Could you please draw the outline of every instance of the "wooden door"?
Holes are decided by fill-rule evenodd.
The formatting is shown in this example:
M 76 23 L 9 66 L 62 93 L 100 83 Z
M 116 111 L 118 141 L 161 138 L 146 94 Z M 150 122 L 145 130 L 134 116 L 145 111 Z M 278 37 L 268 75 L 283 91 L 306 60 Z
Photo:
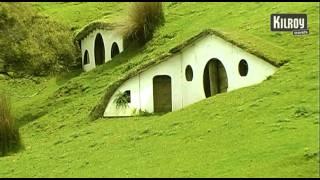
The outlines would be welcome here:
M 228 87 L 228 81 L 226 71 L 223 65 L 220 61 L 216 59 L 211 59 L 207 64 L 204 71 L 203 79 L 204 89 L 206 97 L 209 97 L 215 95 L 219 93 L 226 92 Z
M 160 75 L 162 76 L 155 76 L 153 79 L 153 92 L 154 108 L 154 112 L 171 112 L 172 110 L 172 94 L 171 79 L 170 77 L 165 75 Z

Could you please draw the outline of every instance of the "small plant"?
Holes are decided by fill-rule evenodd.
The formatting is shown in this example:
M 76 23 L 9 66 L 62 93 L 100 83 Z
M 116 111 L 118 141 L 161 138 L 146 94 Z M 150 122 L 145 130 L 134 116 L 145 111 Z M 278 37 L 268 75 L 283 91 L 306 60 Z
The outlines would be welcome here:
M 300 106 L 296 108 L 295 113 L 295 117 L 308 117 L 310 114 L 308 110 L 303 106 Z
M 146 110 L 143 110 L 139 109 L 139 115 L 142 116 L 149 116 L 154 115 Z
M 16 151 L 20 146 L 20 137 L 18 129 L 15 124 L 15 122 L 11 112 L 10 102 L 8 97 L 2 93 L 0 95 L 0 156 L 5 156 L 8 152 L 12 151 Z
M 130 40 L 135 40 L 142 44 L 146 43 L 148 41 L 152 38 L 154 32 L 158 26 L 163 25 L 164 21 L 165 21 L 163 9 L 162 4 L 161 2 L 136 2 L 130 5 L 127 20 L 122 24 L 124 24 L 123 33 L 126 38 Z
M 116 95 L 115 99 L 114 100 L 115 105 L 116 103 L 116 107 L 117 109 L 122 108 L 127 108 L 128 106 L 129 101 L 129 97 L 127 93 L 123 92 L 121 92 L 119 91 Z

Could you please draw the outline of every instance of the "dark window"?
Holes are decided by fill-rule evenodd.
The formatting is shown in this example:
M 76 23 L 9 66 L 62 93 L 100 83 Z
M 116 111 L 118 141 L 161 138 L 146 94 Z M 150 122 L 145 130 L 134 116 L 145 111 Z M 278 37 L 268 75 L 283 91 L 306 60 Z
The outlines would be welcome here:
M 239 63 L 238 68 L 240 76 L 246 76 L 248 73 L 248 64 L 246 60 L 242 59 Z
M 125 91 L 124 93 L 126 97 L 127 102 L 130 103 L 131 103 L 131 91 L 129 90 Z
M 188 81 L 192 81 L 193 77 L 193 71 L 191 66 L 189 64 L 186 68 L 185 72 L 186 80 Z
M 111 58 L 112 58 L 117 55 L 118 55 L 120 51 L 119 52 L 119 48 L 116 42 L 115 41 L 112 45 L 111 50 Z
M 101 34 L 99 34 L 101 33 L 97 34 L 95 41 L 94 51 L 95 63 L 97 65 L 102 65 L 105 61 L 105 49 L 103 39 Z
M 84 65 L 89 64 L 90 64 L 89 54 L 87 50 L 86 50 L 84 54 Z

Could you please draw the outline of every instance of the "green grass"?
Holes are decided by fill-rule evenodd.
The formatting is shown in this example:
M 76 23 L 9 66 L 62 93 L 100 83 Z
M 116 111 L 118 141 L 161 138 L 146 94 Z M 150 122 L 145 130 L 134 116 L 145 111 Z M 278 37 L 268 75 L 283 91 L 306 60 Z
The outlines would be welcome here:
M 126 3 L 110 2 L 107 3 L 103 2 L 94 2 L 96 3 L 90 2 L 61 2 L 57 3 L 43 2 L 32 2 L 33 6 L 39 10 L 45 15 L 51 16 L 57 20 L 62 23 L 68 24 L 72 29 L 77 30 L 81 28 L 92 21 L 101 19 L 105 19 L 109 21 L 119 21 L 117 19 L 122 17 L 126 10 Z
M 33 80 L 0 80 L 0 87 L 9 91 L 12 96 L 13 110 L 20 125 L 20 131 L 25 150 L 10 156 L 0 158 L 0 177 L 184 177 L 319 177 L 319 28 L 319 3 L 165 3 L 166 24 L 156 32 L 155 37 L 142 48 L 130 48 L 112 62 L 106 64 L 92 71 L 72 74 L 67 77 L 51 77 Z M 143 64 L 167 52 L 172 48 L 207 28 L 216 29 L 226 34 L 231 38 L 245 44 L 247 48 L 262 52 L 269 58 L 289 61 L 270 78 L 261 84 L 218 95 L 199 102 L 176 112 L 160 115 L 124 118 L 99 119 L 91 122 L 87 116 L 109 87 L 127 74 L 130 69 L 136 70 Z M 57 19 L 79 28 L 92 20 L 102 18 L 103 10 L 97 11 L 100 7 L 116 14 L 118 8 L 125 9 L 125 4 L 91 3 L 35 3 L 43 12 Z M 310 34 L 299 37 L 294 36 L 289 32 L 278 33 L 270 32 L 269 19 L 271 13 L 307 13 Z M 89 9 L 85 14 L 81 9 Z M 73 14 L 76 10 L 81 13 Z

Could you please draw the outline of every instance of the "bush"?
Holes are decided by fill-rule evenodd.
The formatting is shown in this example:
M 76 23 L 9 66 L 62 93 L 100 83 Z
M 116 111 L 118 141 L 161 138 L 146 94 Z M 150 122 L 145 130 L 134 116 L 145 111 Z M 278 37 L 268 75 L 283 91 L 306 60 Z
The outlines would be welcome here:
M 121 92 L 119 91 L 116 95 L 115 99 L 114 100 L 115 105 L 116 103 L 116 107 L 117 109 L 122 108 L 127 108 L 128 106 L 129 101 L 129 97 L 128 94 L 124 93 L 126 92 Z
M 9 70 L 18 73 L 23 73 L 40 76 L 48 75 L 67 70 L 71 66 L 76 65 L 75 58 L 76 60 L 77 49 L 73 43 L 72 39 L 73 37 L 72 31 L 66 26 L 58 23 L 44 16 L 39 15 L 28 3 L 0 3 L 0 59 L 2 59 Z
M 20 137 L 18 129 L 15 124 L 14 118 L 13 117 L 11 113 L 9 98 L 3 94 L 0 94 L 0 156 L 5 156 L 8 152 L 17 150 L 20 146 Z
M 162 4 L 161 2 L 134 2 L 129 8 L 128 17 L 124 23 L 123 21 L 123 32 L 125 37 L 130 40 L 135 40 L 142 44 L 146 43 L 148 41 L 152 38 L 153 34 L 157 27 L 164 24 L 165 20 L 164 15 Z

